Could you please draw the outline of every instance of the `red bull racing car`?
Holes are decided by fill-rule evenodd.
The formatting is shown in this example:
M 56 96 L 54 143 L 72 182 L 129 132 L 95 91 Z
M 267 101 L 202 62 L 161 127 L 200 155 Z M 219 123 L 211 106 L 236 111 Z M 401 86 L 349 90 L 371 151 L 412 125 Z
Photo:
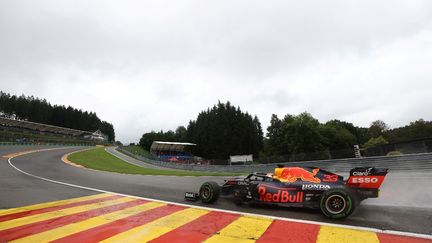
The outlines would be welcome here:
M 350 176 L 346 182 L 342 176 L 318 168 L 300 167 L 286 167 L 280 166 L 275 169 L 274 174 L 256 173 L 252 173 L 245 177 L 235 177 L 226 179 L 223 185 L 219 185 L 215 182 L 206 182 L 201 185 L 199 193 L 185 192 L 185 200 L 200 200 L 205 203 L 213 203 L 222 195 L 231 196 L 236 204 L 252 203 L 269 204 L 274 204 L 282 206 L 303 207 L 320 209 L 326 217 L 335 219 L 344 218 L 350 215 L 361 201 L 368 198 L 378 198 L 379 188 L 383 182 L 388 170 L 371 167 L 367 167 L 355 168 L 350 171 Z

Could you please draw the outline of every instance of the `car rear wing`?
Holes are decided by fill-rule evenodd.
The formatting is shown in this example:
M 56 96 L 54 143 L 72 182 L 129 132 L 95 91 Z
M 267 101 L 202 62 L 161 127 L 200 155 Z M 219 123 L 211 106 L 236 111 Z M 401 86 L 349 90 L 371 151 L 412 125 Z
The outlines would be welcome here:
M 378 189 L 381 185 L 383 182 L 386 175 L 387 175 L 388 169 L 371 167 L 358 167 L 356 168 L 355 168 L 350 171 L 350 175 L 346 184 L 347 185 L 354 188 L 367 188 Z

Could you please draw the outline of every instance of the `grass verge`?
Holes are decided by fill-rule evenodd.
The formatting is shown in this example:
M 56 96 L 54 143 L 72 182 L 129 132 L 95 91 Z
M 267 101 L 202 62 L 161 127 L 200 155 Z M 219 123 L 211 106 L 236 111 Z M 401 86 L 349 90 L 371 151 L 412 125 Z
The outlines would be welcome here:
M 144 156 L 150 156 L 150 153 L 146 150 L 144 150 L 141 146 L 135 145 L 128 145 L 130 146 L 125 146 L 121 148 L 124 149 L 124 150 L 137 155 Z
M 80 152 L 74 153 L 68 156 L 68 159 L 74 163 L 81 165 L 85 167 L 97 170 L 129 174 L 156 175 L 185 176 L 227 176 L 238 175 L 241 173 L 217 173 L 207 172 L 189 171 L 185 171 L 165 170 L 145 168 L 130 164 L 120 159 L 105 151 L 104 148 L 97 148 L 93 149 L 87 150 Z

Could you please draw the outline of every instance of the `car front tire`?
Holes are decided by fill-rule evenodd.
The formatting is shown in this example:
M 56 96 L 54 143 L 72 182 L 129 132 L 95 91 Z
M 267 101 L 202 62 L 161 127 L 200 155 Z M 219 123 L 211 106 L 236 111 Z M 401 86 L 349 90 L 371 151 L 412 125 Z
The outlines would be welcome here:
M 212 182 L 207 182 L 203 183 L 201 187 L 200 186 L 199 194 L 201 201 L 205 203 L 212 203 L 216 201 L 219 197 L 220 193 L 220 187 L 216 182 L 210 181 Z

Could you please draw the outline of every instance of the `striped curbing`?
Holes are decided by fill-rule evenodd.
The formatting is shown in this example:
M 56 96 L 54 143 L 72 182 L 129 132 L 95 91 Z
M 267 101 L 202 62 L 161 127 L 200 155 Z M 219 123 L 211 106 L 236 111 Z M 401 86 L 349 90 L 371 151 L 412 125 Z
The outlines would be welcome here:
M 70 153 L 69 153 L 62 156 L 61 160 L 65 163 L 75 167 L 81 168 L 85 168 L 84 166 L 76 164 L 77 163 L 74 163 L 67 158 L 74 152 Z
M 0 242 L 135 242 L 173 242 L 288 242 L 323 243 L 334 242 L 389 243 L 412 242 L 417 243 L 432 242 L 432 239 L 402 236 L 371 231 L 352 229 L 334 226 L 287 221 L 265 217 L 254 216 L 216 211 L 151 201 L 106 193 L 89 196 L 33 205 L 0 211 Z
M 68 157 L 72 154 L 85 151 L 87 150 L 94 149 L 92 148 L 86 148 L 88 149 L 84 149 L 76 151 L 71 152 L 66 154 L 62 156 L 61 160 L 65 163 L 75 167 L 88 169 L 92 170 L 94 169 L 87 168 L 81 165 L 75 163 L 70 160 L 69 159 Z

